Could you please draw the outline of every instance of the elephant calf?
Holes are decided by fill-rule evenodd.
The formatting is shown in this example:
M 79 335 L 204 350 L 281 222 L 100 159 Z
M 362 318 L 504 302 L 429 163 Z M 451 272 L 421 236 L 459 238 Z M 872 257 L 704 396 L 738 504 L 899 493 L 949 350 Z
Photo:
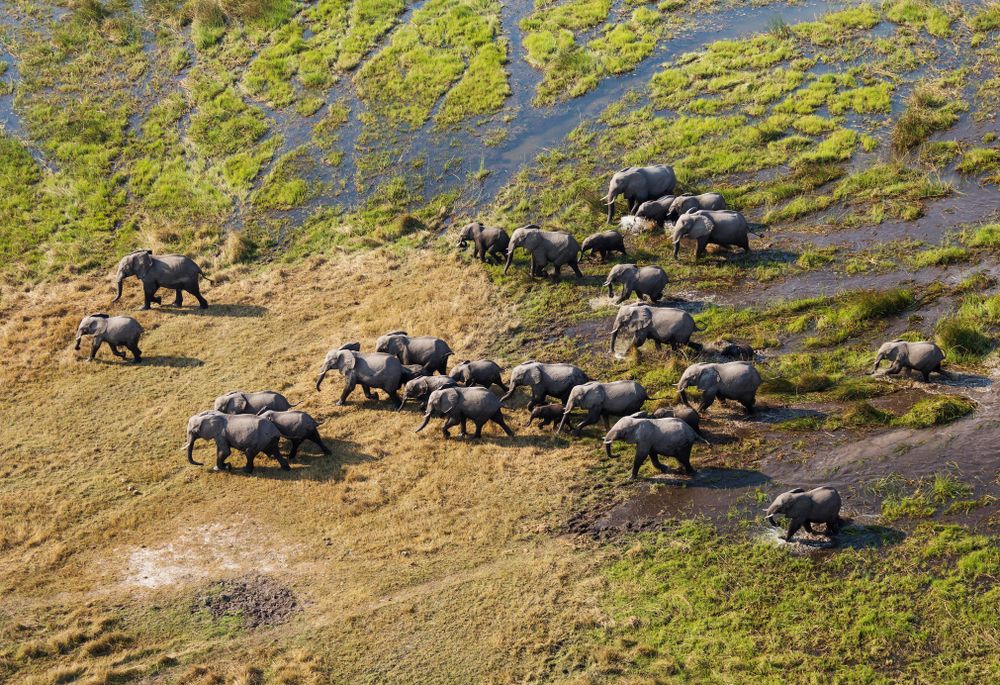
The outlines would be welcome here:
M 322 439 L 318 431 L 318 424 L 313 417 L 303 411 L 284 411 L 264 410 L 258 415 L 276 426 L 281 434 L 291 442 L 291 449 L 287 460 L 295 460 L 300 445 L 307 439 L 317 445 L 326 456 L 330 456 L 331 452 Z
M 815 534 L 811 526 L 814 523 L 825 523 L 827 537 L 839 534 L 843 522 L 839 515 L 841 507 L 841 497 L 836 489 L 828 487 L 819 487 L 807 492 L 798 487 L 778 496 L 766 511 L 766 518 L 772 526 L 779 527 L 773 516 L 780 514 L 787 516 L 790 520 L 785 540 L 789 542 L 800 527 L 804 527 L 808 533 Z
M 227 414 L 250 414 L 257 415 L 263 411 L 270 410 L 282 412 L 290 409 L 294 406 L 282 394 L 272 391 L 263 391 L 246 393 L 241 391 L 232 391 L 215 398 L 213 406 L 214 410 Z
M 565 404 L 573 387 L 588 382 L 590 379 L 585 372 L 572 364 L 552 364 L 529 361 L 514 368 L 511 373 L 508 392 L 500 399 L 503 401 L 508 400 L 519 386 L 528 386 L 531 391 L 531 399 L 528 405 L 529 410 L 543 403 L 546 397 L 554 397 Z
M 871 373 L 875 374 L 883 359 L 889 359 L 893 364 L 886 370 L 886 374 L 897 374 L 904 369 L 908 377 L 911 370 L 919 371 L 926 383 L 930 380 L 930 373 L 935 372 L 945 378 L 950 378 L 950 374 L 941 368 L 941 363 L 945 358 L 945 354 L 936 344 L 929 342 L 911 342 L 895 340 L 883 344 L 879 349 Z
M 667 219 L 675 197 L 674 195 L 666 195 L 658 199 L 645 202 L 640 205 L 636 211 L 635 216 L 648 222 L 652 223 L 657 227 L 662 227 Z
M 449 438 L 449 429 L 456 425 L 461 425 L 461 436 L 467 436 L 466 421 L 471 419 L 475 426 L 474 439 L 480 439 L 482 429 L 487 421 L 493 421 L 509 436 L 514 436 L 513 431 L 507 426 L 502 413 L 500 400 L 486 388 L 478 387 L 452 387 L 434 391 L 429 397 L 424 419 L 415 432 L 419 432 L 425 428 L 433 414 L 437 413 L 447 417 L 442 429 L 445 440 Z
M 88 316 L 82 319 L 78 327 L 75 342 L 75 351 L 80 349 L 82 335 L 92 335 L 92 342 L 90 352 L 87 360 L 92 361 L 100 347 L 103 343 L 107 343 L 113 354 L 123 359 L 127 358 L 125 352 L 118 348 L 123 345 L 132 353 L 135 363 L 141 363 L 141 351 L 138 345 L 139 340 L 144 330 L 137 320 L 127 316 L 119 316 L 111 317 L 107 314 L 97 313 Z
M 641 299 L 645 297 L 654 303 L 662 299 L 663 291 L 668 281 L 665 271 L 660 266 L 647 266 L 639 268 L 634 264 L 619 264 L 611 269 L 603 285 L 608 291 L 608 298 L 614 298 L 614 284 L 622 284 L 622 291 L 616 302 L 620 304 L 630 297 L 633 292 Z
M 619 309 L 612 327 L 610 343 L 610 353 L 615 354 L 615 345 L 619 332 L 623 330 L 630 332 L 633 336 L 631 345 L 637 349 L 642 346 L 647 339 L 653 340 L 657 349 L 661 349 L 662 344 L 668 344 L 675 352 L 682 344 L 696 351 L 700 350 L 701 346 L 690 339 L 693 333 L 699 329 L 690 314 L 680 309 L 663 307 L 652 307 L 645 305 L 622 305 Z
M 538 406 L 531 410 L 530 417 L 526 425 L 530 426 L 534 420 L 539 419 L 538 428 L 544 428 L 550 424 L 556 425 L 562 419 L 565 408 L 563 404 L 559 403 L 553 403 L 545 405 Z
M 700 431 L 700 417 L 697 411 L 690 407 L 681 404 L 670 408 L 660 408 L 655 410 L 651 417 L 656 419 L 665 418 L 676 418 L 682 420 L 690 426 L 703 438 L 704 438 Z
M 230 415 L 215 411 L 205 411 L 191 417 L 188 422 L 186 450 L 188 462 L 195 465 L 204 465 L 193 459 L 193 447 L 197 439 L 215 440 L 216 444 L 216 460 L 215 471 L 228 470 L 232 467 L 225 462 L 234 447 L 246 455 L 245 473 L 252 473 L 254 468 L 254 459 L 258 453 L 264 453 L 278 461 L 282 470 L 289 470 L 289 464 L 280 453 L 279 446 L 281 434 L 278 428 L 271 422 L 258 416 L 243 414 Z
M 698 195 L 686 194 L 675 197 L 667 213 L 667 218 L 674 220 L 683 214 L 693 210 L 727 210 L 728 206 L 722 195 L 718 193 L 711 192 Z
M 639 469 L 648 456 L 656 469 L 662 472 L 667 472 L 666 468 L 659 460 L 658 456 L 668 456 L 676 458 L 687 474 L 695 473 L 689 461 L 693 445 L 699 440 L 708 443 L 684 421 L 674 418 L 653 419 L 635 415 L 621 418 L 604 437 L 605 450 L 608 458 L 612 458 L 612 444 L 619 440 L 636 446 L 631 475 L 632 480 L 637 479 Z
M 748 414 L 752 413 L 756 402 L 756 392 L 762 381 L 761 376 L 750 362 L 736 361 L 725 363 L 700 363 L 689 366 L 682 375 L 677 387 L 681 400 L 685 406 L 690 406 L 686 392 L 689 387 L 694 386 L 703 393 L 698 412 L 703 413 L 717 398 L 721 400 L 734 400 L 742 404 Z
M 464 360 L 454 367 L 449 375 L 457 381 L 468 386 L 476 385 L 488 388 L 495 384 L 504 392 L 508 392 L 508 388 L 502 381 L 502 368 L 491 360 L 480 360 L 472 361 Z
M 616 252 L 620 253 L 623 257 L 627 257 L 624 241 L 624 237 L 616 231 L 611 230 L 594 234 L 589 236 L 583 241 L 581 249 L 581 259 L 588 251 L 592 254 L 599 254 L 602 263 L 605 262 L 609 254 Z
M 426 408 L 426 401 L 432 392 L 443 388 L 457 386 L 455 379 L 451 376 L 443 375 L 436 375 L 434 376 L 423 376 L 415 378 L 405 383 L 402 398 L 399 405 L 398 410 L 401 410 L 408 399 L 412 398 L 418 400 L 421 404 L 421 408 Z
M 403 367 L 399 359 L 389 353 L 362 353 L 357 350 L 361 347 L 356 343 L 351 343 L 329 351 L 322 365 L 316 384 L 317 391 L 321 390 L 321 385 L 329 370 L 334 369 L 340 372 L 345 378 L 345 387 L 336 405 L 340 406 L 345 404 L 348 396 L 360 384 L 367 399 L 378 400 L 377 395 L 372 393 L 371 388 L 385 389 L 393 403 L 400 406 L 400 401 L 397 393 L 403 376 Z
M 599 418 L 603 420 L 606 431 L 610 429 L 609 416 L 621 417 L 637 413 L 648 398 L 645 388 L 637 382 L 628 380 L 607 383 L 590 382 L 574 387 L 570 393 L 563 415 L 556 432 L 561 432 L 567 418 L 575 407 L 587 410 L 587 416 L 574 428 L 574 434 L 579 435 L 583 427 L 596 423 Z
M 725 340 L 718 340 L 705 346 L 704 351 L 708 353 L 735 360 L 752 361 L 755 359 L 756 353 L 753 347 L 746 343 L 738 343 Z
M 457 247 L 464 250 L 467 246 L 468 241 L 472 240 L 474 247 L 473 256 L 484 262 L 499 264 L 503 262 L 504 256 L 509 244 L 509 237 L 503 229 L 484 226 L 481 222 L 471 222 L 462 228 L 460 232 Z
M 429 336 L 422 336 L 418 337 L 410 336 L 404 331 L 394 331 L 379 337 L 376 342 L 376 352 L 394 355 L 404 365 L 420 365 L 428 375 L 435 373 L 447 374 L 447 360 L 453 353 L 448 344 L 440 338 Z

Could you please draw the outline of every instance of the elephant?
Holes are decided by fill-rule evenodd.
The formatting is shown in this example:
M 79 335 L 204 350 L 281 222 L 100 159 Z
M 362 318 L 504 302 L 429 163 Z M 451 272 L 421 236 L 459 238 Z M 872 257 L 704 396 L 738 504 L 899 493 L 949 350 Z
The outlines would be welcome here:
M 691 210 L 727 210 L 728 206 L 722 195 L 718 193 L 711 192 L 698 195 L 686 194 L 675 197 L 667 212 L 667 218 L 671 220 L 675 220 L 683 214 Z
M 583 241 L 581 249 L 581 260 L 588 251 L 593 255 L 599 254 L 602 263 L 605 262 L 609 254 L 613 252 L 619 252 L 623 257 L 627 257 L 624 239 L 621 233 L 612 230 L 594 234 L 589 236 Z
M 829 487 L 817 487 L 807 492 L 798 487 L 779 495 L 766 510 L 766 519 L 773 527 L 779 527 L 773 516 L 784 513 L 790 520 L 788 530 L 784 539 L 789 542 L 800 527 L 804 527 L 808 533 L 815 534 L 811 526 L 814 523 L 826 523 L 826 536 L 831 537 L 840 532 L 842 524 L 839 514 L 841 506 L 841 497 L 836 489 Z
M 528 361 L 514 368 L 511 373 L 508 391 L 500 400 L 507 401 L 520 386 L 528 386 L 531 390 L 531 399 L 528 405 L 529 410 L 543 403 L 547 396 L 554 397 L 564 403 L 568 400 L 572 388 L 590 381 L 586 373 L 572 364 L 558 363 L 542 363 L 535 361 Z
M 539 421 L 538 428 L 544 428 L 551 423 L 555 426 L 562 418 L 565 408 L 563 404 L 559 403 L 550 404 L 538 406 L 531 410 L 530 417 L 526 425 L 530 426 L 533 420 L 538 419 Z
M 514 253 L 517 248 L 523 248 L 531 254 L 531 277 L 544 276 L 546 268 L 551 264 L 554 268 L 554 276 L 558 281 L 562 267 L 568 265 L 578 277 L 583 277 L 578 264 L 580 246 L 577 240 L 569 233 L 561 232 L 545 231 L 536 225 L 528 225 L 515 230 L 511 236 L 507 251 L 504 272 L 506 274 L 512 263 Z
M 361 385 L 367 399 L 378 399 L 377 394 L 371 393 L 371 388 L 377 388 L 386 391 L 393 402 L 399 407 L 400 402 L 397 392 L 400 386 L 404 367 L 394 355 L 379 352 L 371 353 L 362 353 L 358 351 L 360 346 L 356 343 L 350 343 L 341 347 L 330 350 L 323 362 L 316 383 L 317 392 L 321 389 L 321 385 L 329 369 L 336 369 L 345 377 L 345 387 L 336 406 L 343 406 L 347 398 L 357 385 Z
M 619 304 L 625 301 L 634 292 L 639 298 L 646 297 L 652 302 L 658 302 L 662 297 L 663 291 L 668 281 L 665 271 L 660 266 L 647 266 L 639 268 L 634 264 L 618 264 L 611 269 L 603 285 L 608 288 L 608 298 L 614 298 L 614 284 L 619 283 L 623 285 L 621 294 L 615 302 Z
M 623 195 L 628 203 L 628 213 L 633 214 L 642 203 L 662 197 L 673 192 L 676 185 L 676 176 L 672 167 L 660 164 L 651 166 L 623 168 L 614 174 L 610 180 L 607 194 L 603 199 L 608 206 L 607 218 L 608 224 L 613 222 L 615 201 L 619 195 Z
M 752 228 L 759 230 L 763 227 L 758 224 L 750 224 L 741 212 L 727 210 L 723 211 L 691 210 L 677 217 L 672 234 L 674 259 L 678 258 L 681 238 L 691 238 L 697 242 L 696 259 L 704 255 L 706 245 L 710 243 L 723 246 L 737 246 L 742 248 L 746 254 L 750 254 L 749 237 Z
M 936 344 L 929 342 L 911 342 L 899 340 L 884 343 L 879 349 L 871 373 L 875 375 L 882 360 L 887 358 L 893 364 L 886 370 L 885 374 L 897 374 L 904 369 L 908 377 L 912 369 L 922 374 L 924 382 L 929 382 L 931 372 L 936 372 L 946 379 L 951 378 L 950 374 L 941 368 L 941 363 L 945 358 L 945 354 Z
M 753 347 L 746 343 L 733 342 L 719 339 L 709 344 L 704 347 L 704 352 L 733 360 L 752 361 L 755 359 L 756 353 Z
M 646 221 L 654 224 L 658 227 L 662 227 L 668 218 L 669 213 L 676 196 L 672 195 L 666 195 L 655 200 L 651 200 L 641 203 L 635 212 L 635 216 Z
M 245 473 L 253 473 L 255 455 L 264 453 L 278 461 L 282 470 L 289 470 L 289 464 L 281 454 L 279 448 L 281 433 L 273 423 L 259 416 L 244 414 L 231 415 L 216 411 L 206 411 L 190 417 L 187 428 L 187 442 L 185 446 L 188 463 L 200 466 L 204 464 L 193 459 L 193 447 L 197 439 L 215 440 L 216 444 L 216 464 L 213 470 L 218 471 L 232 469 L 226 462 L 232 446 L 246 455 Z
M 379 337 L 376 342 L 376 352 L 394 355 L 403 365 L 417 364 L 422 365 L 426 373 L 430 375 L 436 372 L 443 374 L 447 373 L 447 360 L 453 353 L 448 344 L 442 339 L 430 336 L 413 337 L 408 335 L 405 331 L 394 331 Z
M 619 331 L 623 329 L 632 333 L 633 337 L 631 344 L 637 349 L 642 346 L 647 339 L 653 340 L 658 350 L 662 344 L 668 344 L 675 352 L 682 344 L 696 351 L 701 349 L 700 345 L 690 340 L 692 334 L 699 329 L 690 314 L 680 309 L 663 307 L 652 307 L 642 304 L 635 305 L 622 305 L 619 309 L 612 327 L 610 343 L 610 351 L 614 355 L 616 342 Z
M 405 383 L 402 398 L 399 405 L 398 410 L 402 410 L 403 406 L 409 398 L 414 398 L 421 402 L 422 408 L 426 408 L 426 401 L 430 394 L 437 390 L 448 387 L 453 387 L 457 385 L 455 378 L 448 375 L 438 375 L 434 376 L 423 376 L 415 378 Z
M 500 387 L 503 392 L 507 392 L 508 388 L 502 381 L 502 367 L 490 360 L 480 360 L 472 361 L 464 360 L 454 367 L 449 375 L 458 382 L 463 383 L 467 386 L 477 385 L 488 388 L 495 384 Z
M 462 250 L 466 249 L 468 241 L 472 241 L 474 246 L 473 257 L 478 258 L 483 262 L 499 264 L 503 262 L 503 256 L 508 247 L 509 241 L 508 235 L 502 228 L 487 227 L 479 221 L 466 224 L 460 231 L 457 247 Z
M 704 439 L 704 435 L 700 432 L 700 417 L 697 411 L 690 407 L 681 404 L 670 408 L 665 407 L 657 409 L 653 412 L 652 417 L 656 419 L 663 418 L 676 418 L 682 420 L 690 426 Z
M 473 439 L 480 439 L 483 425 L 488 421 L 493 421 L 509 436 L 515 435 L 505 422 L 502 412 L 500 400 L 488 389 L 476 386 L 472 387 L 455 387 L 435 390 L 428 399 L 426 411 L 423 421 L 415 432 L 419 432 L 424 429 L 435 412 L 447 417 L 442 429 L 445 439 L 450 438 L 449 429 L 456 425 L 461 425 L 461 433 L 463 437 L 467 435 L 466 428 L 466 420 L 471 419 L 476 427 Z
M 214 410 L 227 414 L 251 414 L 255 415 L 265 410 L 286 411 L 293 407 L 282 394 L 272 391 L 263 391 L 247 393 L 242 391 L 232 391 L 217 397 L 214 401 Z
M 751 363 L 742 361 L 723 363 L 699 363 L 689 366 L 682 375 L 677 387 L 681 400 L 685 406 L 691 407 L 685 390 L 693 385 L 703 394 L 697 412 L 702 413 L 713 404 L 716 398 L 723 400 L 732 399 L 742 404 L 748 415 L 753 412 L 756 401 L 756 392 L 762 381 L 760 375 Z
M 141 363 L 141 351 L 138 345 L 139 340 L 144 331 L 140 323 L 133 318 L 125 316 L 116 316 L 112 317 L 103 313 L 96 313 L 83 318 L 78 327 L 75 340 L 75 351 L 80 349 L 82 335 L 92 335 L 91 349 L 87 361 L 92 361 L 100 347 L 103 343 L 107 343 L 113 354 L 123 359 L 127 358 L 124 351 L 119 350 L 119 346 L 123 346 L 129 349 L 133 355 L 134 363 Z
M 636 445 L 631 474 L 631 479 L 637 479 L 639 469 L 648 456 L 656 469 L 662 472 L 667 472 L 666 467 L 659 461 L 658 456 L 669 456 L 675 458 L 689 475 L 695 472 L 689 460 L 693 445 L 699 440 L 708 443 L 685 422 L 676 418 L 651 419 L 638 414 L 621 418 L 605 435 L 604 446 L 608 458 L 612 458 L 612 444 L 617 440 Z
M 317 445 L 326 456 L 333 454 L 323 441 L 318 431 L 318 424 L 315 419 L 306 412 L 298 411 L 277 411 L 264 409 L 258 415 L 274 424 L 282 435 L 291 442 L 291 449 L 287 459 L 292 462 L 296 457 L 300 445 L 307 439 Z
M 609 416 L 621 417 L 631 415 L 639 411 L 648 398 L 645 388 L 636 381 L 622 380 L 607 383 L 591 382 L 575 386 L 571 391 L 556 433 L 560 432 L 573 409 L 580 408 L 587 410 L 587 416 L 574 428 L 574 434 L 579 435 L 583 427 L 596 423 L 599 418 L 603 420 L 606 431 L 610 429 Z
M 116 302 L 121 298 L 124 278 L 134 275 L 143 283 L 144 297 L 143 310 L 148 310 L 153 302 L 161 305 L 161 298 L 155 294 L 160 287 L 176 290 L 173 306 L 180 307 L 182 303 L 182 292 L 186 291 L 194 295 L 203 309 L 208 307 L 208 303 L 200 292 L 199 277 L 204 277 L 209 280 L 200 267 L 191 259 L 182 255 L 167 255 L 154 257 L 151 250 L 138 250 L 123 257 L 119 262 L 115 276 L 117 294 L 112 302 Z
M 422 365 L 416 364 L 410 364 L 408 365 L 402 365 L 401 385 L 404 385 L 408 382 L 414 379 L 430 375 Z

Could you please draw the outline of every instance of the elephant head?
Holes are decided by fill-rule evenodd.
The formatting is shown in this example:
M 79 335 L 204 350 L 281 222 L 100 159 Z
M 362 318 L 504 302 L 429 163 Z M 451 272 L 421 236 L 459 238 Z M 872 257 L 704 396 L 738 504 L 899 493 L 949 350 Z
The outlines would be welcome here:
M 472 222 L 465 225 L 461 230 L 458 237 L 457 247 L 461 249 L 465 249 L 469 240 L 473 239 L 474 232 L 478 228 L 481 232 L 483 225 L 479 222 Z
M 542 382 L 542 378 L 541 371 L 538 367 L 537 363 L 529 361 L 514 368 L 511 373 L 508 392 L 500 400 L 505 400 L 509 398 L 513 395 L 516 388 L 523 385 L 534 386 Z
M 623 329 L 629 331 L 633 334 L 635 344 L 642 344 L 646 338 L 646 331 L 652 320 L 652 310 L 645 306 L 624 306 L 619 308 L 611 331 L 610 350 L 613 355 L 615 351 L 615 345 L 619 331 Z
M 603 285 L 607 288 L 609 297 L 613 297 L 613 284 L 620 283 L 625 286 L 625 291 L 631 289 L 635 290 L 635 282 L 638 271 L 636 264 L 618 264 L 611 269 Z
M 893 362 L 898 362 L 904 365 L 908 363 L 908 349 L 906 341 L 896 340 L 884 343 L 878 350 L 871 373 L 874 374 L 882 360 L 887 359 Z
M 329 370 L 336 369 L 342 373 L 346 373 L 355 367 L 355 360 L 354 353 L 360 351 L 360 343 L 352 342 L 330 351 L 327 355 L 321 367 L 319 376 L 317 378 L 316 387 L 319 391 L 322 383 Z
M 221 449 L 225 449 L 225 431 L 227 420 L 227 415 L 218 411 L 205 411 L 190 417 L 187 427 L 187 441 L 185 446 L 188 462 L 195 465 L 204 465 L 193 459 L 193 450 L 194 444 L 197 439 L 215 440 Z
M 678 258 L 681 239 L 687 237 L 695 240 L 706 237 L 714 230 L 715 224 L 709 216 L 693 209 L 677 217 L 672 234 L 673 248 L 673 257 Z
M 717 389 L 721 382 L 721 376 L 715 369 L 708 365 L 702 364 L 694 364 L 686 369 L 679 380 L 677 387 L 682 403 L 689 408 L 690 404 L 686 392 L 687 389 L 693 385 L 702 393 L 710 392 Z
M 653 439 L 654 425 L 645 416 L 644 412 L 639 412 L 630 416 L 621 418 L 606 434 L 604 440 L 604 446 L 607 457 L 612 459 L 612 444 L 619 440 L 632 444 L 639 444 L 645 442 L 651 443 Z
M 378 338 L 376 342 L 376 352 L 387 353 L 400 358 L 406 346 L 408 339 L 407 331 L 393 331 Z
M 530 252 L 534 251 L 541 241 L 541 237 L 539 233 L 541 227 L 535 224 L 529 224 L 515 230 L 511 235 L 508 245 L 504 273 L 506 274 L 512 262 L 514 252 L 518 248 L 523 248 Z
M 800 488 L 795 488 L 778 496 L 770 506 L 766 509 L 766 519 L 773 527 L 779 527 L 773 516 L 780 514 L 788 514 L 792 512 L 801 505 L 802 495 L 805 491 Z
M 119 263 L 115 275 L 117 294 L 112 302 L 117 302 L 122 297 L 123 282 L 125 278 L 134 275 L 142 279 L 153 264 L 152 250 L 140 250 L 131 253 L 123 257 Z
M 666 218 L 675 220 L 683 214 L 689 211 L 698 209 L 698 203 L 690 193 L 686 193 L 674 198 L 670 204 L 666 214 Z
M 75 349 L 79 351 L 82 335 L 96 335 L 107 329 L 109 316 L 103 313 L 96 313 L 85 317 L 79 324 L 75 340 Z
M 590 382 L 574 386 L 571 391 L 565 406 L 562 418 L 557 428 L 557 433 L 561 432 L 566 419 L 574 408 L 580 408 L 588 410 L 593 408 L 602 406 L 607 398 L 607 394 L 603 384 L 598 382 Z
M 415 432 L 419 432 L 424 429 L 435 411 L 436 412 L 447 417 L 458 406 L 459 400 L 459 392 L 454 388 L 446 388 L 437 390 L 431 393 L 428 399 L 425 415 L 422 422 Z
M 609 183 L 608 192 L 606 196 L 602 199 L 606 201 L 608 209 L 607 214 L 607 220 L 609 224 L 613 222 L 614 205 L 618 196 L 624 194 L 635 181 L 630 168 L 623 168 L 613 175 Z
M 245 413 L 248 403 L 248 401 L 245 393 L 241 391 L 232 391 L 216 398 L 214 405 L 214 410 L 226 414 L 240 414 Z

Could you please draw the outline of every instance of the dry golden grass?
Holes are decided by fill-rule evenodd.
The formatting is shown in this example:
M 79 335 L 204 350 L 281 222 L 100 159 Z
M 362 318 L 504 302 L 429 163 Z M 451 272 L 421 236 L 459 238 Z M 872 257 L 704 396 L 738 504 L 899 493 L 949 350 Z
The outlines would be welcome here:
M 0 441 L 7 449 L 0 476 L 0 674 L 51 682 L 78 677 L 96 682 L 162 673 L 168 682 L 261 682 L 263 672 L 276 682 L 455 682 L 524 680 L 547 673 L 556 645 L 600 620 L 592 571 L 598 555 L 555 533 L 568 514 L 584 469 L 598 457 L 598 444 L 556 440 L 524 427 L 525 412 L 512 412 L 517 438 L 501 438 L 491 426 L 480 444 L 440 441 L 439 420 L 418 436 L 416 409 L 396 413 L 353 394 L 347 407 L 335 407 L 341 377 L 329 377 L 321 394 L 313 386 L 316 368 L 329 347 L 357 339 L 370 350 L 377 335 L 392 329 L 444 336 L 460 356 L 482 356 L 516 324 L 515 312 L 502 306 L 484 273 L 434 251 L 414 251 L 404 258 L 382 251 L 251 273 L 244 268 L 222 273 L 206 294 L 213 308 L 132 312 L 146 328 L 143 365 L 122 364 L 104 348 L 92 365 L 71 349 L 78 317 L 90 311 L 128 312 L 140 303 L 139 285 L 132 280 L 118 309 L 109 309 L 111 286 L 99 279 L 68 282 L 8 297 L 0 337 L 4 385 Z M 329 460 L 310 447 L 289 474 L 261 458 L 256 475 L 218 474 L 186 464 L 182 448 L 186 419 L 226 390 L 277 389 L 318 418 L 335 456 Z M 289 584 L 304 602 L 304 611 L 285 625 L 247 633 L 237 626 L 189 611 L 193 595 L 219 577 L 266 571 Z M 211 461 L 210 444 L 200 442 L 196 458 Z

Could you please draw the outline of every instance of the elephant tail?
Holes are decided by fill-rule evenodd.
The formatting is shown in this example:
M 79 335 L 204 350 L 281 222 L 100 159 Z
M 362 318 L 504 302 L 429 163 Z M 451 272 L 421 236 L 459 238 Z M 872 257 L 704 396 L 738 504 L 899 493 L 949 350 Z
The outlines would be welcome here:
M 214 285 L 215 283 L 214 279 L 207 275 L 201 267 L 201 266 L 196 264 L 198 271 L 199 275 Z

